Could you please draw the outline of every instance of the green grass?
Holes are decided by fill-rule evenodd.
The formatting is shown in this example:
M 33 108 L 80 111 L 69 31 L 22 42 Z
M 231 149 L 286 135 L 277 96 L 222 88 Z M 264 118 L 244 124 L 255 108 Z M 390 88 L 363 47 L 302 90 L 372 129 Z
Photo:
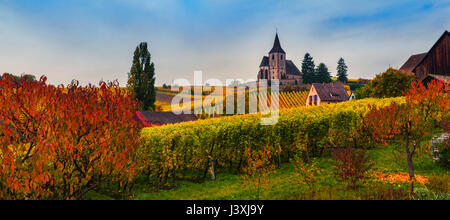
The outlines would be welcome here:
M 408 188 L 408 184 L 404 184 L 400 187 L 396 186 L 384 185 L 379 186 L 363 185 L 356 189 L 350 189 L 342 183 L 338 182 L 334 176 L 330 157 L 314 159 L 320 171 L 318 176 L 317 191 L 314 195 L 304 186 L 296 183 L 295 179 L 297 171 L 293 163 L 289 163 L 283 164 L 281 169 L 275 170 L 270 176 L 270 181 L 266 188 L 261 191 L 260 199 L 267 200 L 314 199 L 360 199 L 383 198 L 389 199 L 392 193 L 398 193 L 395 198 L 399 197 L 404 198 Z M 216 181 L 209 180 L 199 183 L 189 180 L 178 180 L 177 187 L 170 189 L 160 189 L 143 180 L 139 180 L 130 194 L 125 194 L 118 192 L 113 189 L 102 189 L 101 192 L 93 192 L 88 195 L 89 199 L 127 199 L 150 200 L 256 200 L 256 190 L 244 182 L 242 174 L 234 174 L 218 172 Z M 375 163 L 374 169 L 383 169 L 394 172 L 407 172 L 407 168 L 406 161 L 403 154 L 393 150 L 393 147 L 380 146 L 368 152 L 370 157 Z M 428 176 L 439 174 L 449 174 L 448 171 L 435 165 L 430 157 L 424 153 L 419 153 L 414 160 L 416 173 L 421 175 Z M 377 195 L 378 191 L 385 191 L 392 190 L 393 192 L 387 195 Z

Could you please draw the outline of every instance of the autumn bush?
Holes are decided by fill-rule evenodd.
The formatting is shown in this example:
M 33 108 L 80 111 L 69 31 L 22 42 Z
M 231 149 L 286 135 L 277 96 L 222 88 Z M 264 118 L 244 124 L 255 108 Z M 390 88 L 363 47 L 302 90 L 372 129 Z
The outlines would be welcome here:
M 384 72 L 378 75 L 371 81 L 367 83 L 364 87 L 360 88 L 355 91 L 355 95 L 357 99 L 361 99 L 371 97 L 378 98 L 397 97 L 402 96 L 404 92 L 410 89 L 411 83 L 415 78 L 414 74 L 390 68 Z
M 296 168 L 294 179 L 295 177 L 294 182 L 302 186 L 305 186 L 308 190 L 310 194 L 312 199 L 313 199 L 318 189 L 317 190 L 318 177 L 320 173 L 316 162 L 308 163 L 310 164 L 305 163 L 303 159 L 297 157 L 295 162 Z
M 246 150 L 247 158 L 247 166 L 243 168 L 244 174 L 244 180 L 247 185 L 253 187 L 256 192 L 256 197 L 258 201 L 260 198 L 261 190 L 267 189 L 270 179 L 270 174 L 275 168 L 272 162 L 272 156 L 270 147 L 266 146 L 263 150 L 256 151 L 249 148 Z
M 339 148 L 333 151 L 332 156 L 333 156 L 334 174 L 339 182 L 344 182 L 348 186 L 353 188 L 357 187 L 359 183 L 364 182 L 368 177 L 368 172 L 372 167 L 374 165 L 372 161 L 369 160 L 365 150 L 359 149 L 355 149 L 351 147 L 347 147 L 345 148 Z
M 116 183 L 122 186 L 131 180 L 135 174 L 133 158 L 140 139 L 140 126 L 133 118 L 138 106 L 137 102 L 133 101 L 131 97 L 120 90 L 117 82 L 106 83 L 102 81 L 98 87 L 90 85 L 83 87 L 76 82 L 72 82 L 67 88 L 60 86 L 56 87 L 46 83 L 46 77 L 41 77 L 39 81 L 30 81 L 25 80 L 15 81 L 5 74 L 0 82 L 0 134 L 0 198 L 4 199 L 84 199 L 87 192 L 94 189 L 103 183 Z

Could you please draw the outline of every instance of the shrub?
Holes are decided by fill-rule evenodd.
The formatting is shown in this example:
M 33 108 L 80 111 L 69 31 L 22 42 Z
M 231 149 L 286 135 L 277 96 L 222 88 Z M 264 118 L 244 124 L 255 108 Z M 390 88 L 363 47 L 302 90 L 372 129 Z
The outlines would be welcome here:
M 303 185 L 307 187 L 313 199 L 317 190 L 317 186 L 316 185 L 318 181 L 318 176 L 320 172 L 317 168 L 317 164 L 318 163 L 314 162 L 310 164 L 306 164 L 302 159 L 298 158 L 296 160 L 296 168 L 295 179 L 294 181 L 299 184 Z
M 133 119 L 138 103 L 134 101 L 120 89 L 117 82 L 107 84 L 101 81 L 99 89 L 91 85 L 83 87 L 74 82 L 66 88 L 62 86 L 56 87 L 46 84 L 46 78 L 42 77 L 38 82 L 23 79 L 19 82 L 9 80 L 9 76 L 5 75 L 0 82 L 0 117 L 3 121 L 0 125 L 0 129 L 3 134 L 0 138 L 0 199 L 44 199 L 48 198 L 67 199 L 83 199 L 87 192 L 106 182 L 126 183 L 133 179 L 134 171 L 133 157 L 139 140 L 139 126 Z
M 364 181 L 368 178 L 367 173 L 371 168 L 374 164 L 366 157 L 366 150 L 360 150 L 348 147 L 335 150 L 332 154 L 334 160 L 333 165 L 335 166 L 334 170 L 334 174 L 339 182 L 343 182 L 352 187 L 356 188 L 359 182 Z
M 356 94 L 355 95 L 357 99 L 368 98 L 368 97 L 379 98 L 397 97 L 403 95 L 403 93 L 409 89 L 412 81 L 414 80 L 415 76 L 406 72 L 401 71 L 391 68 L 390 67 L 387 71 L 378 75 L 371 81 L 365 86 L 361 88 L 356 90 Z
M 269 182 L 269 175 L 271 171 L 275 168 L 271 160 L 272 158 L 270 149 L 267 145 L 263 150 L 257 151 L 251 150 L 249 147 L 246 152 L 248 157 L 247 162 L 247 167 L 244 167 L 243 170 L 245 174 L 244 179 L 247 184 L 252 187 L 256 188 L 257 196 L 258 201 L 260 198 L 261 187 L 266 189 Z

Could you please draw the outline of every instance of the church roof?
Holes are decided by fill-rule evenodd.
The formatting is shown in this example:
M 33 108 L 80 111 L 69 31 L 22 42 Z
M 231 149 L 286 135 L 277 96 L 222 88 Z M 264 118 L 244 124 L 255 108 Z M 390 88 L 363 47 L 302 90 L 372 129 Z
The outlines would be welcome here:
M 260 65 L 260 67 L 269 66 L 269 57 L 265 56 L 264 56 Z
M 269 53 L 269 54 L 272 53 L 284 53 L 285 55 L 285 51 L 282 49 L 279 39 L 278 34 L 276 34 L 276 35 L 273 48 L 271 50 Z
M 291 75 L 299 75 L 300 77 L 301 73 L 299 69 L 298 69 L 294 63 L 290 60 L 286 60 L 286 74 Z

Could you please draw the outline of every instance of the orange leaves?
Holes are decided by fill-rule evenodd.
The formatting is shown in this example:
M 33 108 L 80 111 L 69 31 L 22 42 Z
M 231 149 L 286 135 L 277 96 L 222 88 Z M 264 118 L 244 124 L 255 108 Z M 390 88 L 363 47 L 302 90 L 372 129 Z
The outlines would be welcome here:
M 403 172 L 393 173 L 373 172 L 370 175 L 374 180 L 379 182 L 391 184 L 406 183 L 411 183 L 412 181 L 417 182 L 421 183 L 420 184 L 425 186 L 428 182 L 428 178 L 425 177 L 420 175 L 414 175 L 416 176 L 412 179 L 411 179 L 408 173 Z
M 276 169 L 275 168 L 271 161 L 272 157 L 270 149 L 267 145 L 263 150 L 258 151 L 254 151 L 247 147 L 246 153 L 247 157 L 247 167 L 244 167 L 243 170 L 245 174 L 244 181 L 257 189 L 257 199 L 259 200 L 260 191 L 261 187 L 267 187 L 269 180 L 269 176 L 272 170 Z
M 433 80 L 425 86 L 420 82 L 413 81 L 411 85 L 411 89 L 405 93 L 407 99 L 407 103 L 415 107 L 420 110 L 421 116 L 427 121 L 441 121 L 446 118 L 442 118 L 448 116 L 450 109 L 450 99 L 449 95 L 450 91 L 450 84 L 441 81 Z
M 22 80 L 18 82 L 5 75 L 0 82 L 0 117 L 2 121 L 0 125 L 0 160 L 1 164 L 0 175 L 0 183 L 13 183 L 5 188 L 0 189 L 0 198 L 17 199 L 36 199 L 54 196 L 58 198 L 81 198 L 87 187 L 91 188 L 107 175 L 113 179 L 124 181 L 129 181 L 135 173 L 129 169 L 134 163 L 130 160 L 139 144 L 140 127 L 133 117 L 137 109 L 137 102 L 133 101 L 130 96 L 121 92 L 117 82 L 106 83 L 101 81 L 100 88 L 89 85 L 82 88 L 76 81 L 66 88 L 62 86 L 56 87 L 46 84 L 46 78 L 42 77 L 38 82 Z
M 305 185 L 309 190 L 310 192 L 314 194 L 316 190 L 316 184 L 318 181 L 318 176 L 320 173 L 319 169 L 317 169 L 317 164 L 315 163 L 309 164 L 305 164 L 303 160 L 298 158 L 296 158 L 296 168 L 295 179 L 294 181 L 299 184 Z
M 413 137 L 420 136 L 435 123 L 440 122 L 446 118 L 443 117 L 448 117 L 450 109 L 449 84 L 438 81 L 433 81 L 426 85 L 425 87 L 421 82 L 413 81 L 411 85 L 411 89 L 406 92 L 406 104 L 394 104 L 380 109 L 372 107 L 368 115 L 368 120 L 369 126 L 372 130 L 372 135 L 379 141 L 385 143 L 400 135 L 408 135 Z

